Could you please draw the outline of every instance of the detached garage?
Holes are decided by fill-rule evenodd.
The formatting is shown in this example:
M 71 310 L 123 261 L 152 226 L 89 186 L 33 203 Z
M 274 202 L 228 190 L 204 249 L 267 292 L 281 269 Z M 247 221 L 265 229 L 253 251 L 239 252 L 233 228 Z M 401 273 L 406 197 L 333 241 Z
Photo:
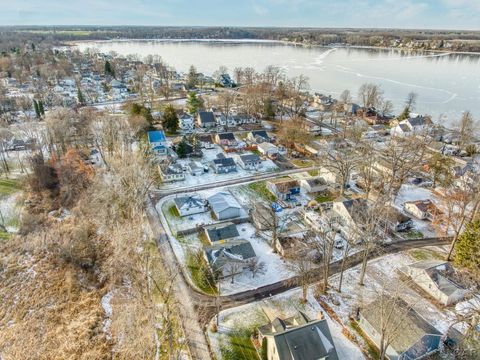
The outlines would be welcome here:
M 230 192 L 220 192 L 216 194 L 209 197 L 208 201 L 213 212 L 218 220 L 232 219 L 233 218 L 240 217 L 241 213 L 241 206 Z

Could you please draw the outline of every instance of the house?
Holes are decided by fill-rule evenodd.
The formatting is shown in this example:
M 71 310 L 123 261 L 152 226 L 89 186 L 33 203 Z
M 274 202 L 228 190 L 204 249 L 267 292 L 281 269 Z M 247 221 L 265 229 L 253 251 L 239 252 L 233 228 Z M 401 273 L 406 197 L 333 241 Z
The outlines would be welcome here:
M 175 206 L 181 217 L 205 212 L 208 210 L 207 206 L 207 202 L 199 196 L 193 195 L 195 196 L 184 196 L 178 197 L 174 199 Z
M 353 230 L 360 230 L 361 226 L 363 222 L 362 216 L 368 212 L 368 205 L 367 200 L 361 198 L 349 200 L 333 202 L 332 210 L 336 214 L 340 224 L 342 225 L 342 229 L 347 232 Z
M 225 133 L 220 133 L 215 135 L 215 142 L 219 145 L 223 147 L 234 147 L 238 144 L 237 140 L 232 132 L 229 132 Z
M 217 125 L 213 112 L 204 111 L 200 111 L 197 116 L 197 123 L 199 127 L 204 128 L 212 128 L 216 126 Z
M 259 153 L 267 157 L 271 158 L 275 158 L 279 153 L 278 147 L 268 142 L 263 142 L 259 144 L 258 143 L 257 148 Z
M 178 117 L 178 128 L 185 132 L 191 132 L 194 130 L 195 124 L 194 118 L 190 115 L 186 113 L 184 113 Z
M 197 137 L 198 141 L 200 144 L 202 148 L 209 149 L 213 149 L 215 146 L 211 134 L 198 134 Z
M 258 170 L 259 167 L 261 163 L 261 161 L 258 155 L 254 154 L 244 154 L 246 155 L 241 155 L 237 157 L 237 163 L 242 169 L 249 170 Z
M 271 138 L 270 138 L 265 130 L 255 130 L 257 131 L 252 131 L 248 133 L 247 138 L 249 140 L 252 142 L 259 144 L 264 142 L 269 143 L 271 142 Z
M 211 196 L 207 199 L 210 205 L 211 209 L 215 216 L 219 220 L 223 220 L 235 218 L 240 217 L 242 208 L 233 195 L 229 192 L 222 191 L 215 194 Z
M 402 213 L 397 209 L 391 206 L 383 211 L 384 218 L 387 226 L 391 231 L 395 232 L 399 232 L 408 230 L 413 227 L 413 222 L 411 218 L 407 216 Z
M 295 257 L 299 255 L 307 255 L 311 248 L 307 243 L 302 235 L 279 235 L 277 241 L 275 245 L 275 249 L 282 257 L 286 258 L 291 257 Z
M 441 333 L 440 333 L 402 300 L 398 298 L 394 300 L 384 296 L 375 300 L 364 308 L 360 310 L 359 319 L 359 325 L 363 332 L 379 348 L 382 328 L 386 326 L 386 332 L 392 334 L 391 344 L 386 351 L 387 358 L 391 360 L 407 360 L 421 359 L 438 351 L 441 340 Z M 390 315 L 388 324 L 384 325 L 383 320 L 388 315 Z
M 233 240 L 225 243 L 217 244 L 207 247 L 204 250 L 206 258 L 214 273 L 218 274 L 219 278 L 231 277 L 242 272 L 248 265 L 248 261 L 256 258 L 256 254 L 252 246 L 249 241 L 241 239 Z
M 159 165 L 158 167 L 160 176 L 162 181 L 165 182 L 170 182 L 181 181 L 185 180 L 185 175 L 183 170 L 182 165 L 174 163 L 176 164 L 163 165 Z
M 315 136 L 317 135 L 321 135 L 322 131 L 322 129 L 320 125 L 310 121 L 304 120 L 301 124 L 302 129 L 306 131 L 310 134 Z
M 267 189 L 279 199 L 282 200 L 294 200 L 296 195 L 300 194 L 300 185 L 297 180 L 289 179 L 276 179 L 266 182 Z
M 208 226 L 204 228 L 205 234 L 208 239 L 210 243 L 214 244 L 215 243 L 222 243 L 229 240 L 239 237 L 239 234 L 236 225 L 230 222 L 226 223 L 218 224 Z
M 330 187 L 328 183 L 324 178 L 320 176 L 315 176 L 317 177 L 313 177 L 300 180 L 301 189 L 306 193 L 323 193 L 329 190 Z
M 216 174 L 223 174 L 227 173 L 236 172 L 237 170 L 236 165 L 232 157 L 226 157 L 221 153 L 217 155 L 217 158 L 212 161 L 212 166 Z
M 188 165 L 188 167 L 189 171 L 192 176 L 199 176 L 204 174 L 205 173 L 205 169 L 203 165 L 197 161 L 190 161 Z
M 401 121 L 395 126 L 391 130 L 391 135 L 393 136 L 397 135 L 398 136 L 404 136 L 414 134 L 412 135 L 421 134 L 427 132 L 431 126 L 432 122 L 430 118 L 425 116 L 417 116 L 415 117 L 411 117 L 405 120 Z
M 339 360 L 336 350 L 334 342 L 326 319 L 320 319 L 312 320 L 304 313 L 299 310 L 296 314 L 288 318 L 283 318 L 276 317 L 273 321 L 258 328 L 258 342 L 265 345 L 267 354 L 266 358 L 269 360 L 316 360 L 322 359 L 335 360 Z
M 231 78 L 229 74 L 221 74 L 219 77 L 218 81 L 221 86 L 230 88 L 235 87 L 235 83 L 234 82 Z
M 417 285 L 429 294 L 433 298 L 443 305 L 446 306 L 453 304 L 464 299 L 465 295 L 467 294 L 467 290 L 463 288 L 452 280 L 450 279 L 451 275 L 454 271 L 450 263 L 440 260 L 423 260 L 401 268 L 400 271 L 412 280 Z
M 423 220 L 428 220 L 433 221 L 433 219 L 441 213 L 441 212 L 429 198 L 424 200 L 408 201 L 403 204 L 404 209 L 407 213 L 411 214 L 417 218 Z
M 168 150 L 167 147 L 167 143 L 165 133 L 161 130 L 156 130 L 152 131 L 148 131 L 148 140 L 151 147 L 154 152 L 158 155 L 167 155 Z

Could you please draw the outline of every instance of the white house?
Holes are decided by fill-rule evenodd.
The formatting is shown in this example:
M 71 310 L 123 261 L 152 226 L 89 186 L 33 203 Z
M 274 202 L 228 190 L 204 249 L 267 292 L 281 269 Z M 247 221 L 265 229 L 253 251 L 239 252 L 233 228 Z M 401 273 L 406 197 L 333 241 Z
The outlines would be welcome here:
M 447 306 L 462 300 L 467 293 L 467 290 L 463 288 L 449 278 L 449 273 L 453 272 L 451 265 L 447 262 L 440 260 L 426 260 L 413 263 L 400 269 L 405 275 L 412 279 L 412 281 L 420 287 L 441 304 Z
M 241 155 L 236 158 L 237 159 L 237 163 L 242 169 L 249 170 L 256 170 L 260 167 L 261 161 L 258 155 L 254 154 L 244 154 L 246 155 Z
M 427 132 L 432 124 L 432 122 L 430 118 L 423 116 L 418 116 L 414 117 L 411 117 L 407 119 L 402 121 L 397 125 L 391 129 L 391 136 L 405 136 L 413 134 L 413 135 L 425 133 Z
M 181 181 L 185 180 L 185 175 L 182 166 L 178 164 L 172 164 L 165 166 L 160 166 L 159 164 L 159 173 L 161 178 L 163 182 L 170 182 Z
M 178 123 L 179 129 L 180 129 L 185 132 L 189 132 L 193 131 L 195 126 L 195 122 L 194 118 L 190 115 L 186 113 L 185 113 L 178 117 Z
M 419 219 L 424 220 L 426 219 L 432 221 L 434 217 L 441 213 L 440 211 L 430 199 L 426 199 L 424 200 L 420 200 L 405 202 L 403 206 L 405 211 Z
M 258 151 L 263 155 L 269 157 L 275 157 L 277 156 L 279 152 L 277 147 L 274 145 L 268 142 L 264 142 L 257 145 L 257 147 Z
M 182 196 L 174 199 L 175 206 L 181 216 L 186 216 L 206 212 L 208 209 L 206 200 L 198 196 Z

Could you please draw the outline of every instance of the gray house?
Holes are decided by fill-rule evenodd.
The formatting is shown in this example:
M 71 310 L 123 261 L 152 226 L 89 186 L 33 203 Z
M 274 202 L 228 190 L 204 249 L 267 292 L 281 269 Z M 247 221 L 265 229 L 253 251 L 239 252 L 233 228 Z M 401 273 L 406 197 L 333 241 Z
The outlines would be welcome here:
M 237 228 L 235 224 L 228 222 L 229 223 L 217 224 L 208 226 L 204 228 L 205 233 L 210 243 L 221 243 L 235 238 L 239 236 Z
M 217 156 L 217 159 L 212 160 L 212 166 L 215 173 L 220 174 L 235 172 L 237 171 L 236 165 L 233 159 L 233 158 L 228 157 L 224 157 L 223 154 L 218 154 L 222 156 Z
M 247 154 L 243 155 L 239 155 L 237 162 L 240 167 L 246 170 L 257 170 L 259 167 L 261 163 L 260 157 L 258 155 L 254 154 Z
M 183 197 L 178 197 L 174 199 L 175 206 L 179 212 L 180 216 L 186 216 L 204 212 L 207 211 L 207 204 L 205 200 L 198 196 L 181 196 Z
M 295 315 L 289 318 L 283 319 L 277 317 L 271 322 L 258 328 L 259 343 L 261 344 L 266 340 L 267 352 L 267 360 L 317 360 L 322 359 L 337 360 L 338 358 L 334 342 L 327 323 L 326 319 L 310 320 L 304 312 L 298 311 Z
M 198 114 L 197 119 L 197 123 L 199 127 L 206 128 L 211 128 L 217 126 L 217 125 L 213 112 L 201 111 Z
M 223 244 L 217 244 L 205 248 L 205 255 L 209 264 L 213 271 L 219 275 L 222 278 L 230 276 L 231 277 L 242 272 L 247 265 L 249 260 L 256 258 L 255 252 L 251 244 L 246 240 L 240 239 L 238 240 L 233 240 Z
M 369 339 L 379 347 L 383 319 L 388 317 L 389 321 L 386 325 L 386 329 L 385 333 L 390 339 L 390 345 L 387 349 L 386 354 L 389 360 L 414 360 L 423 358 L 438 351 L 441 339 L 441 333 L 439 332 L 425 320 L 403 300 L 385 297 L 381 298 L 379 297 L 360 311 L 360 315 L 359 326 Z
M 241 209 L 242 209 L 240 205 L 230 192 L 223 191 L 209 197 L 208 201 L 213 212 L 218 220 L 222 220 L 235 218 L 241 216 Z

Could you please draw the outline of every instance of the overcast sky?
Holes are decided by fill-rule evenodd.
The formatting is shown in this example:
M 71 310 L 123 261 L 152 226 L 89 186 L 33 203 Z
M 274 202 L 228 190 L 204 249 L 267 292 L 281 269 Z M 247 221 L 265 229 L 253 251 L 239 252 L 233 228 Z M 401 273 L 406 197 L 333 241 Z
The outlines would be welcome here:
M 0 0 L 0 25 L 151 25 L 262 26 L 344 27 L 429 28 L 446 29 L 469 29 L 480 30 L 480 0 L 81 0 Z

